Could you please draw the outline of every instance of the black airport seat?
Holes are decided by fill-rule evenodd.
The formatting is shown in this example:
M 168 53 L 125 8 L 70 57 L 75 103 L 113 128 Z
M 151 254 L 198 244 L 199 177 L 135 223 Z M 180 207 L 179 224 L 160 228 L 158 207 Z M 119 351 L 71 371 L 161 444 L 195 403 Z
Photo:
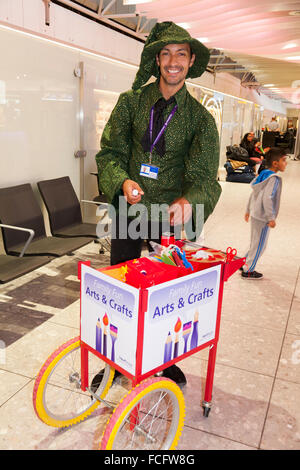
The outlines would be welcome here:
M 69 177 L 66 176 L 54 179 L 41 181 L 37 183 L 41 195 L 46 207 L 48 213 L 51 232 L 54 236 L 67 238 L 72 237 L 91 237 L 97 240 L 96 229 L 96 224 L 88 223 L 83 223 L 80 204 L 72 184 Z
M 43 216 L 39 205 L 30 184 L 23 184 L 21 185 L 4 188 L 0 188 L 0 222 L 5 224 L 33 230 L 35 235 L 26 250 L 25 256 L 39 255 L 56 257 L 71 253 L 75 250 L 91 242 L 93 238 L 83 237 L 64 239 L 57 237 L 47 236 L 46 234 Z M 28 235 L 22 231 L 17 231 L 13 229 L 1 227 L 4 247 L 7 254 L 20 255 L 22 251 Z
M 34 231 L 29 229 L 25 229 L 18 227 L 8 225 L 0 224 L 0 228 L 10 228 L 15 230 L 29 233 L 29 237 L 26 241 L 22 251 L 19 257 L 5 254 L 0 254 L 0 283 L 4 283 L 8 282 L 48 263 L 53 259 L 53 257 L 41 256 L 37 256 L 23 257 L 25 252 L 31 241 L 34 236 Z
M 90 174 L 96 176 L 97 178 L 98 195 L 93 198 L 93 201 L 99 204 L 107 204 L 107 199 L 105 195 L 100 191 L 99 184 L 99 173 L 97 172 L 90 172 Z
M 50 262 L 53 258 L 45 256 L 34 256 L 20 257 L 3 254 L 0 254 L 0 283 L 5 283 L 17 278 L 30 272 Z
M 263 148 L 270 147 L 275 147 L 276 135 L 278 134 L 274 132 L 264 131 L 263 135 L 262 144 Z

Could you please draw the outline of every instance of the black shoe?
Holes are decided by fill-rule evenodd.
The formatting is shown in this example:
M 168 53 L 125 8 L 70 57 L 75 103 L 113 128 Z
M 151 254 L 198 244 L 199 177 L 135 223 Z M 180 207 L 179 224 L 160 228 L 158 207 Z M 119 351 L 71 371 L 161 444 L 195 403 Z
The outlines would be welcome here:
M 90 387 L 94 394 L 97 391 L 102 381 L 105 369 L 102 369 L 99 373 L 95 375 L 91 383 L 91 387 Z M 113 383 L 115 382 L 118 377 L 122 375 L 118 370 L 115 370 L 115 374 L 113 379 Z
M 113 384 L 115 382 L 118 377 L 122 376 L 122 375 L 119 371 L 115 369 L 115 375 L 114 373 Z
M 247 271 L 249 272 L 242 272 L 241 276 L 246 279 L 252 279 L 257 280 L 262 278 L 263 276 L 263 274 L 261 273 L 255 272 L 257 271 L 251 271 L 253 272 Z
M 91 383 L 91 385 L 90 389 L 91 389 L 93 393 L 96 393 L 102 381 L 104 373 L 104 369 L 102 369 L 99 373 L 95 375 Z M 93 399 L 93 396 L 91 396 L 91 399 Z
M 179 367 L 175 365 L 173 365 L 163 370 L 162 375 L 164 377 L 168 378 L 172 380 L 180 387 L 186 385 L 187 381 L 185 376 Z

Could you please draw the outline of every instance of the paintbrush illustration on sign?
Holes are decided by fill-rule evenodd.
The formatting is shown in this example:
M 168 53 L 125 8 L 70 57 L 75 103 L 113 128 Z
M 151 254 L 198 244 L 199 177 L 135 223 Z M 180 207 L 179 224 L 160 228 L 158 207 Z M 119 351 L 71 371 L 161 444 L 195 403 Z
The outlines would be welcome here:
M 115 361 L 115 343 L 117 339 L 118 329 L 117 327 L 111 324 L 110 325 L 110 335 L 112 344 L 111 353 L 111 360 L 114 361 Z
M 198 323 L 199 315 L 198 311 L 196 311 L 194 316 L 193 329 L 191 339 L 190 349 L 197 347 L 198 343 Z
M 183 324 L 183 333 L 182 333 L 184 341 L 184 353 L 188 352 L 187 351 L 187 346 L 189 335 L 190 337 L 192 321 L 190 321 L 188 322 Z

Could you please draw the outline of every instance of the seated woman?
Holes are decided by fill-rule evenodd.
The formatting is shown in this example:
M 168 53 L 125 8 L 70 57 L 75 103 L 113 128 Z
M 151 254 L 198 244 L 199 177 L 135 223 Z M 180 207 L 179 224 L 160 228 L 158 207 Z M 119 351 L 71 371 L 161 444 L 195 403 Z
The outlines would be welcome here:
M 260 154 L 257 150 L 259 143 L 255 138 L 253 132 L 248 132 L 250 133 L 246 133 L 242 140 L 240 144 L 241 147 L 247 150 L 249 158 L 254 159 L 255 163 L 259 163 L 262 159 Z

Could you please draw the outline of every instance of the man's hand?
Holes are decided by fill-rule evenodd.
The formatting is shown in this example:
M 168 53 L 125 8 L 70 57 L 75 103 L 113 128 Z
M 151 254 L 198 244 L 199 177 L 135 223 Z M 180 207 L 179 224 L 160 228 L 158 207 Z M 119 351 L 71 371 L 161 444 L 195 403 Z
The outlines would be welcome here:
M 271 228 L 273 228 L 277 225 L 276 224 L 275 220 L 270 220 L 272 221 L 269 221 L 267 225 Z
M 128 203 L 132 205 L 140 202 L 141 200 L 142 195 L 144 195 L 144 193 L 140 187 L 135 181 L 128 179 L 126 180 L 125 180 L 122 186 L 122 191 L 123 189 L 124 196 Z
M 191 218 L 192 214 L 192 207 L 190 203 L 183 197 L 176 199 L 170 206 L 168 210 L 168 211 L 170 215 L 170 224 L 173 225 L 180 225 L 185 223 Z
M 247 212 L 244 216 L 245 221 L 248 222 L 249 220 L 249 218 L 250 214 L 248 213 Z

